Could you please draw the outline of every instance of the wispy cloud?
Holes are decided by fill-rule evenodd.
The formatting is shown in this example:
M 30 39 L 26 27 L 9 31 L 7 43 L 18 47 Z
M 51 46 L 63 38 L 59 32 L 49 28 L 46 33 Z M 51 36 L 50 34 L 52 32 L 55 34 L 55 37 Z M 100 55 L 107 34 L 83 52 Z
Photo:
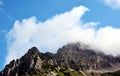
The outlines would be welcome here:
M 89 11 L 89 9 L 83 6 L 73 8 L 71 11 L 66 12 L 62 14 L 59 14 L 43 22 L 37 20 L 36 17 L 32 17 L 28 19 L 24 19 L 20 22 L 19 20 L 15 21 L 15 22 L 12 29 L 8 32 L 6 36 L 8 45 L 8 54 L 6 58 L 6 62 L 4 63 L 8 63 L 10 60 L 18 58 L 24 54 L 27 50 L 33 46 L 37 46 L 42 52 L 48 51 L 51 52 L 56 52 L 58 48 L 70 42 L 80 42 L 85 43 L 91 46 L 91 47 L 100 49 L 104 52 L 108 54 L 112 54 L 115 55 L 120 54 L 120 46 L 119 48 L 120 42 L 120 29 L 111 27 L 112 26 L 108 26 L 101 28 L 100 28 L 97 30 L 94 28 L 97 27 L 99 23 L 97 22 L 93 22 L 83 23 L 82 19 L 81 18 L 84 14 L 85 12 Z
M 103 3 L 113 8 L 114 9 L 120 9 L 120 0 L 100 0 L 104 2 Z

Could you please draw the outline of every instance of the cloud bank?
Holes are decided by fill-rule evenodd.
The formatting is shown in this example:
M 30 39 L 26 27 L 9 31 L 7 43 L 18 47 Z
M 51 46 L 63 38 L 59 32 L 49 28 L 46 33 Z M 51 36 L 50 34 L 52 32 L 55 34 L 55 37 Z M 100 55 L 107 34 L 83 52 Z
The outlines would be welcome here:
M 114 9 L 120 9 L 120 0 L 100 0 L 102 1 L 107 5 L 113 8 Z
M 92 45 L 93 48 L 97 48 L 106 53 L 107 54 L 111 54 L 115 55 L 120 54 L 120 33 L 120 29 L 111 27 L 112 26 L 108 26 L 101 28 L 100 28 L 97 30 L 94 28 L 98 27 L 98 22 L 92 22 L 83 23 L 82 19 L 81 18 L 85 13 L 85 12 L 89 11 L 89 9 L 83 6 L 73 8 L 71 11 L 68 11 L 64 13 L 56 15 L 53 17 L 43 22 L 39 21 L 38 21 L 36 17 L 32 17 L 27 19 L 23 19 L 22 21 L 17 20 L 14 24 L 12 29 L 8 32 L 6 36 L 8 45 L 8 53 L 7 55 L 5 64 L 14 59 L 18 58 L 24 54 L 27 50 L 33 46 L 37 46 L 40 50 L 41 52 L 45 52 L 47 51 L 55 53 L 59 47 L 60 47 L 70 42 L 81 42 L 90 45 Z

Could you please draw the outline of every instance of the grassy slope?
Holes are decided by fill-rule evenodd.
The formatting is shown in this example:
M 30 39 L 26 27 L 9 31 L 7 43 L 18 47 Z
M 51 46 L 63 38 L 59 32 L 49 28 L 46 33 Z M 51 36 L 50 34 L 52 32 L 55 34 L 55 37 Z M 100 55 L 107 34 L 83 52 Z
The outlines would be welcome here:
M 84 76 L 82 73 L 69 68 L 62 67 L 58 67 L 50 70 L 58 75 L 56 76 Z M 21 76 L 50 76 L 45 74 L 47 73 L 44 74 L 42 73 L 40 74 L 35 74 L 27 75 L 29 74 L 23 75 Z

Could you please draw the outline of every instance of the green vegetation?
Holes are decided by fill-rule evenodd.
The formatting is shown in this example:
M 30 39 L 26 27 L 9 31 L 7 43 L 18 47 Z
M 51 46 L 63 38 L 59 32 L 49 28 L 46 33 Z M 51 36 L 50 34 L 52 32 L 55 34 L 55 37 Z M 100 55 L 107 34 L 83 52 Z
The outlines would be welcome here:
M 21 75 L 24 76 L 46 76 L 43 74 L 32 74 L 30 75 Z
M 120 76 L 120 71 L 115 71 L 117 72 L 111 72 L 113 73 L 110 72 L 102 74 L 101 76 Z
M 77 71 L 74 70 L 66 67 L 60 67 L 58 72 L 57 70 L 57 76 L 83 76 L 83 74 L 81 72 Z
M 66 67 L 52 67 L 51 71 L 53 72 L 58 76 L 84 76 L 81 72 L 77 71 L 74 70 Z M 21 76 L 49 76 L 47 74 L 49 73 L 44 73 L 46 74 L 31 74 L 27 75 L 29 74 L 23 75 Z M 48 66 L 44 65 L 45 70 L 46 69 L 49 68 L 50 70 L 51 66 Z

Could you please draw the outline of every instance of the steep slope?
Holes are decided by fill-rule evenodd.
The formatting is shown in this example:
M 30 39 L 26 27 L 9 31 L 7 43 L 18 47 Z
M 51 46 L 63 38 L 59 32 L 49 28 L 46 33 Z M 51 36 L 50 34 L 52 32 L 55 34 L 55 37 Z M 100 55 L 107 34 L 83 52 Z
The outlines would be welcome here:
M 112 73 L 113 71 L 120 70 L 120 57 L 115 57 L 111 55 L 106 55 L 103 53 L 92 49 L 88 46 L 84 44 L 78 43 L 70 43 L 58 49 L 57 53 L 56 54 L 50 53 L 49 52 L 43 53 L 39 52 L 39 50 L 35 47 L 31 47 L 33 48 L 29 49 L 27 53 L 19 59 L 15 60 L 12 60 L 9 64 L 5 66 L 4 70 L 0 72 L 0 76 L 85 76 L 83 75 L 90 76 L 105 76 L 110 72 Z
M 13 60 L 9 63 L 11 64 L 6 65 L 4 70 L 0 73 L 0 76 L 20 76 L 26 74 L 36 73 L 43 72 L 42 65 L 43 62 L 42 61 L 39 56 L 39 52 L 37 48 L 36 47 L 32 47 L 34 48 L 29 49 L 27 53 L 19 59 L 15 60 L 17 61 Z
M 9 64 L 5 66 L 4 70 L 0 72 L 0 76 L 83 76 L 81 72 L 78 72 L 73 69 L 71 69 L 67 67 L 60 67 L 58 66 L 55 58 L 55 54 L 49 53 L 50 52 L 44 53 L 40 53 L 38 49 L 35 47 L 31 47 L 33 48 L 29 49 L 27 53 L 19 59 L 15 60 L 12 60 Z
M 59 66 L 67 66 L 72 68 L 76 70 L 85 70 L 83 71 L 88 70 L 101 70 L 106 69 L 106 71 L 108 67 L 110 69 L 115 68 L 113 67 L 120 64 L 120 58 L 118 57 L 114 57 L 111 55 L 105 55 L 104 53 L 96 51 L 92 49 L 91 49 L 87 46 L 83 44 L 77 43 L 72 44 L 74 43 L 70 44 L 69 44 L 65 46 L 64 46 L 57 51 L 56 58 L 58 59 L 56 59 Z M 115 69 L 117 69 L 116 67 Z

